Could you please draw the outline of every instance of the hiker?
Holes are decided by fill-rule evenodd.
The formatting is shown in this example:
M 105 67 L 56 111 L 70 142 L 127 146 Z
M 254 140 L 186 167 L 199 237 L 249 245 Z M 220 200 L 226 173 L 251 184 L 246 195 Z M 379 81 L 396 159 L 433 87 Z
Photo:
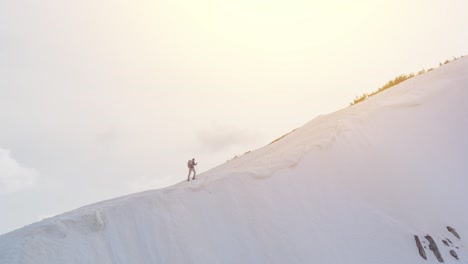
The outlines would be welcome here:
M 188 164 L 189 172 L 187 181 L 190 181 L 190 177 L 192 170 L 194 174 L 192 180 L 194 180 L 196 175 L 196 172 L 194 167 L 198 164 L 196 163 L 194 158 L 191 159 L 193 160 L 189 160 L 187 166 Z

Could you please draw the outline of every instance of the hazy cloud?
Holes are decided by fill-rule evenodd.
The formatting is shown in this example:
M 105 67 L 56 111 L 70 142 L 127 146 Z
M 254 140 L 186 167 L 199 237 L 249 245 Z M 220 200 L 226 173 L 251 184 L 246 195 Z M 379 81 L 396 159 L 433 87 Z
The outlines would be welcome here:
M 217 123 L 206 129 L 197 132 L 197 137 L 202 148 L 213 152 L 217 152 L 224 151 L 232 147 L 237 146 L 245 146 L 255 142 L 258 138 L 258 136 L 248 131 L 226 126 L 221 125 L 217 124 Z
M 34 169 L 26 168 L 21 167 L 19 163 L 11 157 L 10 151 L 0 148 L 0 193 L 6 193 L 19 191 L 24 189 L 31 188 L 37 180 L 38 174 Z
M 118 131 L 116 127 L 112 126 L 109 126 L 109 127 L 99 133 L 96 134 L 95 139 L 98 145 L 106 149 L 108 149 L 112 147 L 116 140 Z
M 54 214 L 48 213 L 50 214 L 42 214 L 37 217 L 37 221 L 41 221 L 46 219 L 49 218 L 50 218 L 58 214 Z

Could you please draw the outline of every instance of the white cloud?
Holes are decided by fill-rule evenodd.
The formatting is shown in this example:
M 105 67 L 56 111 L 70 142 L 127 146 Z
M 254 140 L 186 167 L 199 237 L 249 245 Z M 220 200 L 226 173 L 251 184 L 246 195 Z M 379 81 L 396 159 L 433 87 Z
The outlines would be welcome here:
M 38 174 L 35 169 L 28 168 L 24 168 L 15 160 L 11 156 L 10 151 L 0 148 L 0 193 L 9 193 L 19 191 L 25 189 L 31 188 L 35 184 Z
M 226 126 L 220 125 L 216 123 L 210 127 L 202 131 L 198 131 L 197 135 L 200 145 L 205 149 L 209 151 L 218 152 L 224 151 L 234 146 L 244 146 L 248 145 L 257 141 L 258 137 L 257 135 L 253 134 L 248 131 Z
M 54 214 L 48 213 L 50 214 L 42 214 L 37 217 L 37 221 L 41 221 L 46 219 L 49 218 L 56 216 L 58 214 Z

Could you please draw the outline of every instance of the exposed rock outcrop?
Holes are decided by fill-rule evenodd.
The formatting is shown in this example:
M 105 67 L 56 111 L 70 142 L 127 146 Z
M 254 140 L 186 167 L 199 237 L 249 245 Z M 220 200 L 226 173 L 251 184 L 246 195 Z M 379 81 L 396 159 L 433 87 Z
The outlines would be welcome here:
M 429 249 L 434 252 L 434 254 L 438 260 L 440 262 L 444 262 L 444 261 L 439 250 L 437 245 L 434 240 L 430 235 L 426 235 L 425 237 L 429 242 Z
M 446 240 L 442 240 L 443 244 L 448 247 L 450 246 L 448 242 Z
M 452 249 L 451 251 L 450 249 L 450 254 L 456 259 L 458 260 L 459 259 L 457 253 Z
M 414 235 L 414 236 L 419 253 L 423 259 L 427 260 L 427 257 L 424 249 L 420 241 L 418 236 L 416 235 Z
M 459 235 L 454 228 L 453 228 L 449 226 L 447 226 L 447 230 L 453 234 L 456 238 L 461 239 Z

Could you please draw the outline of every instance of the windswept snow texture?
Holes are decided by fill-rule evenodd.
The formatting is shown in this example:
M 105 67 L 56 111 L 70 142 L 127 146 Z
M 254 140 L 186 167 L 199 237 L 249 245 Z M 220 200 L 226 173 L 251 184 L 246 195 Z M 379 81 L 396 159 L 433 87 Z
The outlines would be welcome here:
M 445 263 L 468 263 L 468 137 L 468 59 L 464 58 L 428 73 L 411 79 L 356 105 L 328 115 L 318 117 L 277 142 L 240 157 L 200 175 L 198 180 L 179 184 L 165 189 L 149 191 L 119 198 L 84 207 L 25 227 L 0 237 L 0 263 L 249 263 L 360 263 L 400 263 L 440 263 L 429 247 L 428 235 L 433 238 Z M 415 242 L 416 235 L 421 242 L 428 260 L 421 257 Z M 455 229 L 460 239 L 447 230 L 447 225 Z M 451 250 L 456 251 L 459 261 L 450 254 Z

